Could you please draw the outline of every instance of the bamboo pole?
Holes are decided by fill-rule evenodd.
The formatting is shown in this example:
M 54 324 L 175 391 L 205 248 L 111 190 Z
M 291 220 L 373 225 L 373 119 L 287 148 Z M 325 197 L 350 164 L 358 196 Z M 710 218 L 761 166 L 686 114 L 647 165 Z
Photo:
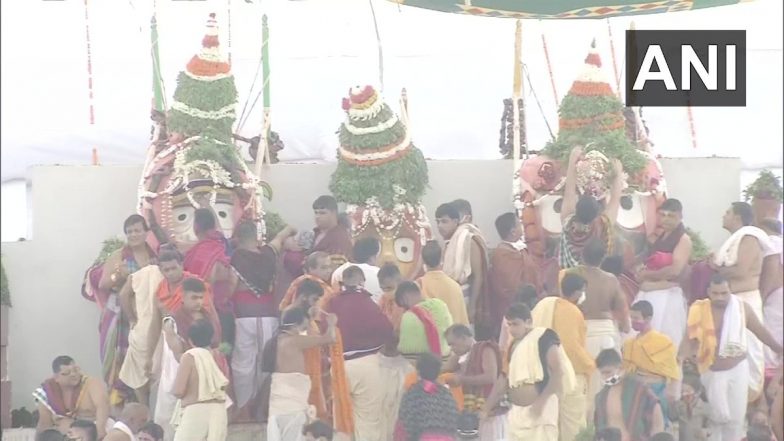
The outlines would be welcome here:
M 270 105 L 271 101 L 270 92 L 270 70 L 269 47 L 269 31 L 267 15 L 265 13 L 262 18 L 262 67 L 263 89 L 263 116 L 259 147 L 256 157 L 254 172 L 260 177 L 263 164 L 270 162 L 269 153 L 269 133 L 271 125 L 270 114 Z
M 519 100 L 522 95 L 523 90 L 522 65 L 521 55 L 522 47 L 522 21 L 517 19 L 516 24 L 514 48 L 514 61 L 513 84 L 512 101 L 513 123 L 513 150 L 512 154 L 513 174 L 512 187 L 513 202 L 517 210 L 523 209 L 519 205 L 518 200 L 520 197 L 520 182 L 521 154 L 522 140 L 520 135 Z

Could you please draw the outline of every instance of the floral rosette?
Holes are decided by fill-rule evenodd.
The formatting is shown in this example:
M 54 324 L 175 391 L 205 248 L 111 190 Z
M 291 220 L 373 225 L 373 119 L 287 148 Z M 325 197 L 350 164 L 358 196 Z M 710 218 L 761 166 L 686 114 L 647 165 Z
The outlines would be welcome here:
M 608 158 L 603 154 L 595 149 L 585 154 L 585 156 L 576 163 L 576 180 L 577 186 L 581 194 L 587 194 L 601 200 L 607 195 L 610 188 L 610 170 Z

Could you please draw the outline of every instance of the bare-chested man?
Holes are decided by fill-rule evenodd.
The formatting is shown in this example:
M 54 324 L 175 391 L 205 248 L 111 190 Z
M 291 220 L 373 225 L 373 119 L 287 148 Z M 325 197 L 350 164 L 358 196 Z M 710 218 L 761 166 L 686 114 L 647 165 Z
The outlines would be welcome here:
M 782 236 L 782 225 L 780 220 L 770 218 L 761 220 L 760 226 L 769 236 L 771 247 L 765 253 L 760 281 L 760 292 L 763 298 L 763 305 L 764 325 L 777 340 L 780 344 L 784 344 L 782 337 L 784 333 L 784 262 Z M 778 358 L 768 350 L 765 351 L 766 378 L 772 377 L 779 367 Z
M 68 356 L 58 356 L 52 363 L 53 376 L 42 383 L 40 387 L 33 392 L 33 396 L 36 400 L 39 413 L 37 433 L 54 427 L 65 435 L 68 431 L 73 420 L 80 419 L 94 421 L 100 438 L 106 434 L 109 417 L 109 400 L 106 387 L 101 379 L 84 375 L 74 360 Z
M 210 348 L 213 341 L 214 329 L 209 320 L 201 319 L 191 325 L 188 331 L 188 343 L 191 348 L 182 355 L 172 392 L 180 401 L 181 412 L 174 417 L 173 422 L 177 427 L 173 441 L 226 441 L 228 423 L 226 390 L 229 382 L 222 370 L 218 365 Z
M 630 322 L 627 301 L 619 281 L 614 275 L 599 269 L 606 252 L 605 244 L 601 239 L 595 238 L 588 241 L 582 251 L 583 264 L 568 271 L 577 273 L 585 279 L 586 283 L 585 291 L 586 299 L 580 306 L 586 321 L 586 349 L 591 356 L 596 357 L 603 349 L 614 349 L 620 353 L 621 341 L 619 331 L 626 333 L 630 330 Z M 587 399 L 587 403 L 589 422 L 592 415 L 594 397 L 601 387 L 599 372 L 594 372 L 590 378 Z
M 760 281 L 764 252 L 770 248 L 768 235 L 759 228 L 752 226 L 754 218 L 751 206 L 744 202 L 734 202 L 725 213 L 723 219 L 723 226 L 731 235 L 716 253 L 711 256 L 708 262 L 712 269 L 727 279 L 731 292 L 747 304 L 760 322 L 763 322 L 763 305 L 760 293 Z M 764 349 L 760 341 L 749 332 L 748 357 L 750 375 L 749 384 L 749 401 L 756 401 L 762 393 L 764 378 Z
M 559 437 L 558 420 L 559 416 L 558 405 L 559 397 L 563 395 L 564 390 L 571 390 L 575 385 L 574 373 L 555 332 L 551 329 L 533 326 L 531 312 L 525 304 L 517 303 L 510 307 L 505 317 L 508 321 L 510 333 L 515 340 L 509 359 L 509 369 L 504 381 L 496 384 L 485 404 L 482 415 L 486 418 L 490 410 L 494 409 L 505 390 L 512 405 L 508 415 L 508 439 L 512 441 L 557 441 Z M 530 353 L 539 355 L 531 357 Z
M 658 209 L 658 226 L 661 230 L 650 241 L 649 255 L 644 268 L 638 274 L 638 280 L 642 285 L 635 301 L 647 300 L 653 307 L 653 315 L 650 324 L 653 329 L 668 336 L 676 348 L 679 346 L 685 332 L 686 318 L 686 303 L 679 280 L 690 258 L 692 247 L 691 240 L 682 221 L 682 204 L 676 199 L 667 199 Z
M 102 441 L 136 441 L 135 435 L 139 432 L 149 419 L 149 409 L 145 405 L 137 403 L 127 403 L 123 409 L 119 419 L 113 426 Z
M 711 410 L 710 421 L 711 441 L 735 441 L 743 438 L 744 419 L 746 412 L 751 379 L 748 374 L 750 333 L 778 354 L 782 354 L 782 346 L 776 342 L 747 304 L 732 294 L 728 281 L 721 274 L 715 274 L 712 278 L 708 289 L 709 299 L 698 300 L 690 308 L 688 318 L 688 333 L 681 346 L 680 359 L 693 359 L 699 368 Z
M 269 418 L 267 428 L 267 439 L 275 439 L 283 441 L 296 441 L 300 439 L 303 427 L 308 421 L 311 407 L 308 401 L 311 390 L 311 378 L 306 374 L 305 351 L 309 348 L 328 345 L 336 342 L 336 332 L 337 316 L 333 314 L 326 314 L 327 327 L 323 335 L 306 335 L 311 324 L 308 309 L 304 307 L 292 307 L 285 311 L 282 318 L 279 334 L 269 341 L 265 347 L 262 360 L 263 371 L 271 373 Z

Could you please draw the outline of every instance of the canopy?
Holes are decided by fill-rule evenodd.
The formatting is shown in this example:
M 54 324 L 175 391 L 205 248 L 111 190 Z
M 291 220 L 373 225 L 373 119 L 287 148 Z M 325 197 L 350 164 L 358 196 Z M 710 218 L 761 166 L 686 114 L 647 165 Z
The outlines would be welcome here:
M 444 0 L 387 0 L 395 3 L 444 12 L 494 17 L 522 19 L 597 19 L 611 17 L 656 14 L 691 10 L 736 4 L 744 0 L 667 0 L 659 1 L 619 0 L 552 0 L 548 1 L 536 0 L 466 0 L 462 1 Z

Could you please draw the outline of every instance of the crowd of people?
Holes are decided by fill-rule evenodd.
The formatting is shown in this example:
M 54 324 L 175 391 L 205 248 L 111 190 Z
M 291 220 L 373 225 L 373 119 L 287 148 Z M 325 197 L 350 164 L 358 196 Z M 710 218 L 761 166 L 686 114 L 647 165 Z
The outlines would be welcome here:
M 267 441 L 354 439 L 358 441 L 458 440 L 571 441 L 578 439 L 641 441 L 651 440 L 782 441 L 782 278 L 781 223 L 771 219 L 755 220 L 749 204 L 733 203 L 722 220 L 731 237 L 705 264 L 704 295 L 688 304 L 680 285 L 693 246 L 682 222 L 683 207 L 677 199 L 668 199 L 658 208 L 659 228 L 649 239 L 649 257 L 632 274 L 640 288 L 630 296 L 622 277 L 629 277 L 605 227 L 617 214 L 621 186 L 616 184 L 606 206 L 573 191 L 574 169 L 570 166 L 561 213 L 564 229 L 560 244 L 558 285 L 548 287 L 534 258 L 528 254 L 520 223 L 514 213 L 501 214 L 494 223 L 501 243 L 490 251 L 483 233 L 474 225 L 471 204 L 463 200 L 446 203 L 436 209 L 435 222 L 444 244 L 429 240 L 421 249 L 424 268 L 418 277 L 406 281 L 395 262 L 379 262 L 380 241 L 371 235 L 354 239 L 340 219 L 335 198 L 322 195 L 313 204 L 316 228 L 303 234 L 288 226 L 262 244 L 255 223 L 241 223 L 225 238 L 211 209 L 196 209 L 193 221 L 198 242 L 188 246 L 164 244 L 156 252 L 147 245 L 148 226 L 143 216 L 131 215 L 124 224 L 128 244 L 104 263 L 99 286 L 111 293 L 102 320 L 103 378 L 84 374 L 70 356 L 59 356 L 52 362 L 52 375 L 33 393 L 38 403 L 38 440 L 136 440 L 225 441 L 230 423 L 266 423 Z

